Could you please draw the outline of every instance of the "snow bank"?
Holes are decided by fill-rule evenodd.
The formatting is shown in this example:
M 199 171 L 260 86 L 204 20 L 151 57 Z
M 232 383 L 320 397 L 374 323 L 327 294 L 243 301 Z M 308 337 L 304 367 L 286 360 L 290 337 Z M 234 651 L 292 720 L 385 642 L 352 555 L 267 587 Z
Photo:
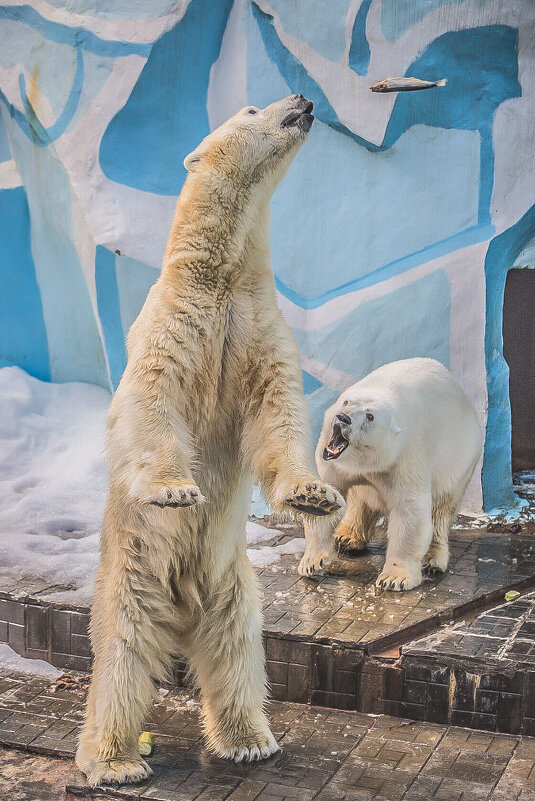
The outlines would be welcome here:
M 29 580 L 38 577 L 50 587 L 40 596 L 80 603 L 90 601 L 98 557 L 99 537 L 105 501 L 106 477 L 104 454 L 105 421 L 111 397 L 107 391 L 97 386 L 81 383 L 52 384 L 39 381 L 17 367 L 0 368 L 0 567 L 3 574 L 18 579 L 22 590 Z M 248 554 L 254 566 L 263 567 L 277 561 L 283 553 L 300 553 L 305 541 L 299 540 L 273 547 L 261 545 L 280 533 L 250 522 L 247 529 L 248 544 L 258 547 L 248 548 Z
M 46 678 L 55 679 L 59 678 L 62 674 L 62 672 L 45 661 L 37 659 L 28 659 L 21 656 L 14 651 L 6 644 L 0 644 L 0 674 L 24 673 Z
M 1 563 L 3 571 L 20 579 L 22 589 L 26 577 L 38 577 L 51 585 L 76 586 L 77 601 L 89 600 L 97 558 L 100 530 L 105 498 L 104 429 L 111 394 L 97 386 L 81 383 L 52 384 L 39 381 L 15 366 L 0 369 L 0 521 Z
M 295 538 L 284 544 L 273 546 L 266 546 L 256 549 L 247 548 L 247 552 L 248 556 L 253 566 L 260 568 L 268 566 L 279 560 L 282 555 L 291 554 L 302 556 L 305 548 L 305 542 L 304 538 Z

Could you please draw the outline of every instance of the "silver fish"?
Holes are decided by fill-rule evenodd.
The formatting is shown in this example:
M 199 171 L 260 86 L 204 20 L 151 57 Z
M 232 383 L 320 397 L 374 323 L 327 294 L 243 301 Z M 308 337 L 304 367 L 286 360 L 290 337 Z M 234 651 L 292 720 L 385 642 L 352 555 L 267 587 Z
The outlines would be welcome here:
M 445 78 L 435 81 L 427 81 L 412 77 L 396 77 L 388 76 L 388 77 L 372 85 L 370 88 L 372 92 L 383 93 L 405 91 L 413 91 L 443 86 L 448 82 Z

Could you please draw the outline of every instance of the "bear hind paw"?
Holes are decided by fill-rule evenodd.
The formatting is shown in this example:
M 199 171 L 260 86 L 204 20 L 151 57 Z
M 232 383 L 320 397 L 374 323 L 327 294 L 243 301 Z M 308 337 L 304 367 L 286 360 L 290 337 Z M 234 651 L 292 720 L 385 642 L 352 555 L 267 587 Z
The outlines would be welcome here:
M 220 741 L 213 744 L 212 749 L 219 757 L 237 762 L 247 762 L 263 760 L 280 750 L 280 747 L 270 731 L 266 734 L 251 735 L 241 738 L 239 742 L 235 744 Z
M 447 571 L 448 561 L 449 561 L 447 557 L 445 559 L 438 556 L 431 556 L 425 558 L 423 564 L 423 569 L 424 573 L 432 575 L 442 574 Z
M 97 786 L 104 784 L 115 784 L 139 783 L 152 775 L 152 770 L 145 760 L 141 759 L 122 759 L 121 758 L 95 762 L 87 776 L 88 785 Z
M 345 557 L 360 556 L 363 550 L 367 547 L 368 543 L 366 539 L 360 537 L 350 529 L 344 527 L 342 530 L 336 531 L 334 536 L 335 546 L 340 556 Z

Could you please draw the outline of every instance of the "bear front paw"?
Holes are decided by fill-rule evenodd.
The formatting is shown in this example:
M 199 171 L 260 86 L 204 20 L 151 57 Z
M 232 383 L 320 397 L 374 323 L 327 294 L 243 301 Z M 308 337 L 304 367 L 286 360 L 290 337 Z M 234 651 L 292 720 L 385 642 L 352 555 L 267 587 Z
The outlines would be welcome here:
M 329 485 L 323 483 L 316 479 L 312 479 L 299 483 L 295 483 L 283 499 L 283 503 L 295 510 L 303 513 L 315 516 L 324 516 L 329 515 L 341 509 L 346 505 L 340 493 Z
M 182 507 L 190 507 L 205 502 L 205 498 L 196 484 L 184 482 L 168 482 L 170 483 L 153 484 L 149 487 L 146 495 L 142 500 L 144 503 L 160 507 L 169 507 L 173 508 Z
M 313 550 L 307 548 L 298 566 L 298 573 L 302 576 L 310 576 L 320 572 L 332 562 L 336 558 L 336 554 L 331 550 L 324 548 Z
M 421 584 L 422 580 L 422 574 L 420 568 L 401 562 L 392 562 L 384 567 L 376 581 L 377 588 L 386 590 L 403 591 L 409 590 Z

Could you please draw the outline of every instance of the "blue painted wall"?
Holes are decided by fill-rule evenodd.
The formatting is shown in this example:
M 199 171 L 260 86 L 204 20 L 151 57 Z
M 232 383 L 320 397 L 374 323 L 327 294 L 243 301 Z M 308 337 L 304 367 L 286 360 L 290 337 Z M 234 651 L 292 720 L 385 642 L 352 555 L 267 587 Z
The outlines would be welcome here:
M 535 205 L 533 205 L 517 223 L 502 234 L 494 238 L 489 246 L 485 262 L 487 319 L 485 335 L 485 351 L 488 382 L 488 416 L 483 469 L 483 495 L 486 509 L 514 506 L 515 500 L 510 482 L 511 468 L 511 411 L 509 399 L 509 369 L 503 355 L 503 311 L 504 295 L 507 273 L 521 252 L 535 236 Z
M 28 205 L 24 187 L 0 190 L 0 366 L 16 364 L 41 380 L 50 380 L 49 356 L 47 342 L 47 333 L 43 315 L 40 292 L 36 277 L 30 242 L 30 223 Z
M 49 18 L 44 7 L 0 5 L 0 363 L 16 363 L 48 381 L 84 380 L 115 388 L 125 367 L 125 337 L 158 273 L 175 201 L 185 177 L 182 160 L 209 130 L 248 102 L 260 106 L 299 91 L 314 100 L 316 119 L 308 140 L 274 198 L 272 213 L 272 255 L 281 308 L 296 334 L 303 357 L 303 383 L 317 432 L 325 406 L 346 386 L 384 362 L 416 355 L 433 356 L 450 367 L 471 395 L 487 434 L 482 479 L 486 508 L 512 505 L 508 375 L 501 348 L 501 314 L 506 272 L 535 232 L 532 189 L 535 173 L 526 128 L 535 111 L 534 87 L 521 81 L 533 59 L 532 0 L 472 2 L 465 0 L 332 0 L 326 5 L 308 0 L 192 0 L 186 3 L 91 0 L 76 12 L 53 0 Z M 384 76 L 385 63 L 395 74 L 449 80 L 444 88 L 395 96 L 370 94 L 369 85 Z
M 187 176 L 179 154 L 189 154 L 209 131 L 206 99 L 211 66 L 218 57 L 225 26 L 233 0 L 191 0 L 183 18 L 154 44 L 146 64 L 126 104 L 111 121 L 102 139 L 100 150 L 100 163 L 105 174 L 115 181 L 146 191 L 176 196 Z M 210 24 L 205 23 L 209 16 Z

